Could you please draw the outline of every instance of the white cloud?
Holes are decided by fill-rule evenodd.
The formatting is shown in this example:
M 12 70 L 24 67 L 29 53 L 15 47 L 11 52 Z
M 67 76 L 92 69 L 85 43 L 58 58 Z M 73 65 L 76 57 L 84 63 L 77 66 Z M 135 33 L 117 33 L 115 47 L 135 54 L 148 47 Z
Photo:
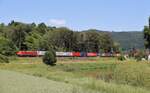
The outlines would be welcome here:
M 60 27 L 61 26 L 65 26 L 66 24 L 66 20 L 62 19 L 50 19 L 48 23 L 49 25 L 54 26 Z

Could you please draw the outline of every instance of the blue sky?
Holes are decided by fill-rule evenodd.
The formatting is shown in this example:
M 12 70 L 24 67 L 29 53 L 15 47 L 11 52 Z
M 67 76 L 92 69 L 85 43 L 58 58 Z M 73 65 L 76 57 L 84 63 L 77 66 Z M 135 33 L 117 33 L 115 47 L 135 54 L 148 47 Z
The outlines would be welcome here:
M 48 25 L 62 26 L 66 26 L 74 30 L 83 30 L 93 28 L 101 30 L 118 31 L 139 31 L 143 29 L 143 26 L 148 24 L 148 18 L 150 15 L 150 0 L 0 0 L 0 22 L 8 23 L 12 20 L 14 20 L 28 23 L 35 22 L 37 23 L 44 22 Z

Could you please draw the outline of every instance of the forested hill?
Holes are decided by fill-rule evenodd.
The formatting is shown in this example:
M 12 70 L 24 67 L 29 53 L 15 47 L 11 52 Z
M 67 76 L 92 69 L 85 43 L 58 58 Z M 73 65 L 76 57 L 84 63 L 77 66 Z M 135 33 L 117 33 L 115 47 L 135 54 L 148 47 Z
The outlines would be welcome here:
M 15 54 L 16 51 L 21 50 L 47 50 L 52 48 L 57 51 L 80 51 L 93 52 L 97 52 L 101 51 L 108 52 L 113 48 L 115 52 L 119 50 L 119 45 L 113 42 L 118 42 L 122 48 L 126 49 L 135 48 L 144 48 L 144 44 L 143 33 L 141 32 L 116 32 L 102 31 L 94 29 L 92 29 L 81 31 L 75 31 L 68 29 L 70 28 L 62 27 L 54 27 L 48 26 L 44 23 L 35 24 L 35 23 L 28 24 L 26 23 L 12 21 L 8 24 L 1 23 L 0 26 L 0 54 L 7 55 L 11 55 Z
M 106 31 L 93 29 L 88 29 L 90 30 L 86 30 L 85 32 L 92 31 L 96 31 L 100 33 L 106 33 L 110 35 L 114 42 L 115 42 L 119 43 L 120 47 L 125 50 L 128 50 L 132 48 L 144 49 L 144 39 L 143 32 L 141 31 L 129 31 L 115 32 Z
M 112 36 L 113 40 L 121 44 L 119 45 L 124 49 L 129 49 L 134 47 L 137 48 L 143 49 L 144 48 L 144 44 L 143 33 L 142 31 L 130 31 L 132 32 L 128 31 L 130 32 L 110 32 L 111 36 Z

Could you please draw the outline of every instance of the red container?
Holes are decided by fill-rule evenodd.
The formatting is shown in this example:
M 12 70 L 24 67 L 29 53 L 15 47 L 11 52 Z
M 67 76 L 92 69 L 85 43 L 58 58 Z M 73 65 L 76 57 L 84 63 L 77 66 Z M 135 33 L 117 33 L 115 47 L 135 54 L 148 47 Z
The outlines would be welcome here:
M 80 52 L 73 52 L 72 55 L 73 53 L 73 57 L 80 57 Z
M 92 53 L 87 53 L 87 56 L 90 57 L 96 57 L 97 55 L 97 53 L 91 52 Z

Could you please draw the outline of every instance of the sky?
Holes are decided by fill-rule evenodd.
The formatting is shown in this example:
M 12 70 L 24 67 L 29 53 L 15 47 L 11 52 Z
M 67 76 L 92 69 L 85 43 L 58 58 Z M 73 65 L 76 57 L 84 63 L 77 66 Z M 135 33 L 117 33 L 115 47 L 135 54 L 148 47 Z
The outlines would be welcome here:
M 107 31 L 142 31 L 143 27 L 148 24 L 148 19 L 150 15 L 150 0 L 0 0 L 0 23 L 8 23 L 12 20 L 18 21 L 21 22 L 30 23 L 34 22 L 36 23 L 45 22 L 47 25 L 52 26 L 56 26 L 58 27 L 65 26 L 73 30 L 78 30 L 78 31 L 90 29 L 97 29 Z

